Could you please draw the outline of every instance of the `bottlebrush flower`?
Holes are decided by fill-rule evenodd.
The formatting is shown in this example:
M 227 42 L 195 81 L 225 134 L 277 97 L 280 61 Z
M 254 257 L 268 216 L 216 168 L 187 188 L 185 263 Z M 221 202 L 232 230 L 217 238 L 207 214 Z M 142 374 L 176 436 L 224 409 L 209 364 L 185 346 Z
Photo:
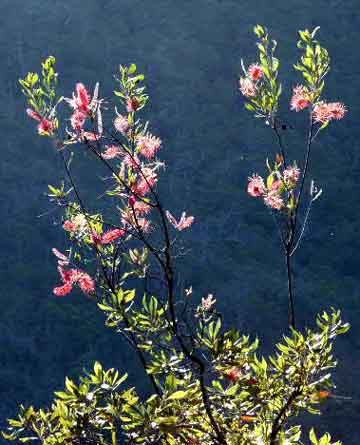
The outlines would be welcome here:
M 97 82 L 94 89 L 93 98 L 91 99 L 90 95 L 87 90 L 85 86 L 80 82 L 76 84 L 76 94 L 73 92 L 72 98 L 65 98 L 65 100 L 74 110 L 82 112 L 86 115 L 88 115 L 95 110 L 100 103 L 98 96 L 99 85 Z
M 29 116 L 40 123 L 38 124 L 37 128 L 38 132 L 41 135 L 51 136 L 53 134 L 56 127 L 55 121 L 45 118 L 35 111 L 29 108 L 26 111 Z
M 247 189 L 248 194 L 253 197 L 258 197 L 262 196 L 265 192 L 266 189 L 265 186 L 263 178 L 256 174 L 251 177 L 247 178 L 249 179 L 249 183 Z
M 257 90 L 256 86 L 251 79 L 247 78 L 240 78 L 240 90 L 242 94 L 246 97 L 253 97 L 257 95 Z
M 33 110 L 29 108 L 28 109 L 27 107 L 26 112 L 28 115 L 30 117 L 35 120 L 39 121 L 39 123 L 42 119 L 42 116 L 40 114 Z
M 271 186 L 269 191 L 279 193 L 280 191 L 283 186 L 283 182 L 280 180 L 275 180 L 271 185 Z
M 54 122 L 55 121 L 44 118 L 40 121 L 40 122 L 38 126 L 38 133 L 41 135 L 51 135 L 53 134 L 56 127 Z
M 296 184 L 300 177 L 300 169 L 296 167 L 292 166 L 288 167 L 283 171 L 283 177 L 285 182 L 291 185 L 295 185 Z
M 69 263 L 69 258 L 65 255 L 61 253 L 58 249 L 54 248 L 53 247 L 52 252 L 58 259 L 58 264 L 62 266 L 70 264 Z
M 318 122 L 323 124 L 328 122 L 334 119 L 338 120 L 342 119 L 345 115 L 347 111 L 345 105 L 339 102 L 330 103 L 320 102 L 314 106 L 313 116 L 314 122 Z
M 179 221 L 177 222 L 174 216 L 168 211 L 166 211 L 166 214 L 167 218 L 174 228 L 180 231 L 184 230 L 192 225 L 194 221 L 194 217 L 190 216 L 186 217 L 186 212 L 183 212 Z
M 152 159 L 160 148 L 162 143 L 161 139 L 154 136 L 149 133 L 146 133 L 148 134 L 139 137 L 137 143 L 137 149 L 142 155 L 148 159 Z
M 58 287 L 56 287 L 53 289 L 53 293 L 57 296 L 63 296 L 67 295 L 72 291 L 73 287 L 72 283 L 68 282 L 63 285 Z
M 333 116 L 330 108 L 328 103 L 322 102 L 320 102 L 315 105 L 313 113 L 313 120 L 316 122 L 321 123 L 325 123 L 331 120 Z
M 91 293 L 95 291 L 95 282 L 90 276 L 90 275 L 78 269 L 69 269 L 67 270 L 60 266 L 58 268 L 63 284 L 62 286 L 55 287 L 52 292 L 57 296 L 64 296 L 68 294 L 72 291 L 74 285 L 78 284 L 82 291 L 87 294 Z
M 119 238 L 124 236 L 126 232 L 125 231 L 124 229 L 114 229 L 104 233 L 101 238 L 101 244 L 108 244 L 113 242 Z
M 281 210 L 284 206 L 284 202 L 281 196 L 279 195 L 277 191 L 268 191 L 264 196 L 264 201 L 267 206 L 277 210 Z
M 132 190 L 135 195 L 143 196 L 149 192 L 151 188 L 153 188 L 156 184 L 158 180 L 158 177 L 155 171 L 150 168 L 146 167 L 142 169 L 142 170 L 139 181 L 134 185 L 132 186 Z
M 134 112 L 138 110 L 141 104 L 140 105 L 140 100 L 136 97 L 132 97 L 127 99 L 127 108 L 126 106 L 127 112 Z
M 151 206 L 142 201 L 139 200 L 139 201 L 136 200 L 134 201 L 130 204 L 130 198 L 129 200 L 129 205 L 133 208 L 134 212 L 138 215 L 144 215 L 148 214 L 151 210 Z
M 81 276 L 78 280 L 78 282 L 79 286 L 84 293 L 89 294 L 95 292 L 95 282 L 88 274 L 84 273 L 83 272 Z
M 138 170 L 141 166 L 141 162 L 137 155 L 136 154 L 132 154 L 128 152 L 124 152 L 123 154 L 124 156 L 123 160 L 126 165 L 133 168 L 133 169 Z
M 145 218 L 139 218 L 135 213 L 134 215 L 134 210 L 130 208 L 126 208 L 126 209 L 121 211 L 121 221 L 124 226 L 130 226 L 132 229 L 136 230 L 140 230 L 143 232 L 147 233 L 151 231 L 152 227 L 150 221 Z
M 71 124 L 72 128 L 76 130 L 76 131 L 80 131 L 82 130 L 87 117 L 87 115 L 85 112 L 78 110 L 76 110 L 72 115 L 70 119 Z
M 301 85 L 297 85 L 293 90 L 293 95 L 290 103 L 291 107 L 291 109 L 296 111 L 297 112 L 298 112 L 306 108 L 310 105 L 309 95 L 307 91 L 305 86 Z
M 347 111 L 347 110 L 344 104 L 340 102 L 336 102 L 332 103 L 329 103 L 328 105 L 332 114 L 332 118 L 338 120 L 342 119 L 345 115 Z
M 249 66 L 248 72 L 249 76 L 253 79 L 252 80 L 256 81 L 262 78 L 264 73 L 263 69 L 262 68 L 259 64 L 253 64 Z
M 118 114 L 114 121 L 114 126 L 117 131 L 124 135 L 126 134 L 129 128 L 129 124 L 128 119 L 126 116 L 121 116 L 123 115 Z
M 123 151 L 119 147 L 115 145 L 110 145 L 112 146 L 107 146 L 107 148 L 105 152 L 101 154 L 102 158 L 106 160 L 115 159 L 113 158 L 119 157 L 123 155 Z
M 77 96 L 74 96 L 74 100 L 73 107 L 75 109 L 77 109 L 88 113 L 91 100 L 90 96 L 85 86 L 81 83 L 77 83 L 76 86 L 76 90 Z

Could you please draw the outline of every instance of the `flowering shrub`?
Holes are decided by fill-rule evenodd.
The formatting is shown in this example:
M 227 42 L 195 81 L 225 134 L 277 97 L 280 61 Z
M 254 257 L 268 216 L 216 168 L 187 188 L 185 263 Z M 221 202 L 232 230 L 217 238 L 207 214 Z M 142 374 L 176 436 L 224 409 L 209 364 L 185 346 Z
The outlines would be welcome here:
M 234 329 L 225 329 L 213 295 L 204 296 L 198 305 L 191 303 L 196 298 L 191 287 L 181 296 L 175 285 L 177 232 L 189 229 L 195 219 L 183 212 L 179 220 L 163 206 L 157 190 L 161 169 L 165 166 L 158 158 L 163 142 L 149 131 L 149 125 L 141 120 L 140 113 L 149 99 L 135 65 L 120 66 L 116 96 L 119 100 L 113 120 L 108 126 L 103 123 L 103 112 L 108 105 L 99 95 L 99 83 L 95 87 L 92 97 L 83 83 L 78 83 L 71 98 L 58 97 L 54 57 L 49 57 L 43 64 L 42 77 L 30 72 L 20 83 L 29 102 L 28 115 L 36 121 L 38 134 L 52 139 L 63 162 L 66 179 L 60 186 L 49 185 L 49 200 L 63 211 L 62 228 L 68 237 L 69 247 L 63 253 L 53 248 L 62 284 L 54 288 L 54 295 L 60 298 L 71 293 L 76 285 L 106 315 L 106 325 L 124 337 L 137 355 L 153 393 L 147 399 L 125 385 L 127 374 L 120 375 L 115 369 L 104 370 L 100 363 L 95 363 L 93 371 L 81 376 L 78 383 L 66 378 L 64 390 L 55 393 L 54 401 L 47 410 L 21 406 L 18 418 L 9 420 L 8 430 L 2 434 L 8 440 L 33 441 L 43 444 L 72 444 L 163 443 L 168 445 L 180 443 L 235 444 L 301 444 L 302 427 L 289 420 L 303 412 L 320 413 L 320 403 L 334 395 L 330 370 L 337 364 L 331 352 L 335 338 L 349 329 L 348 324 L 342 322 L 339 312 L 332 309 L 317 316 L 317 329 L 295 330 L 294 318 L 290 319 L 290 331 L 276 347 L 276 353 L 268 357 L 257 356 L 258 341 Z M 277 135 L 280 151 L 273 162 L 267 161 L 269 174 L 265 181 L 258 173 L 249 178 L 248 193 L 259 198 L 283 220 L 279 227 L 288 264 L 289 290 L 292 302 L 290 257 L 298 247 L 302 232 L 297 232 L 297 218 L 313 138 L 333 119 L 338 119 L 346 112 L 343 104 L 322 102 L 323 78 L 328 70 L 328 54 L 314 39 L 315 33 L 301 32 L 300 46 L 306 52 L 297 67 L 304 75 L 307 85 L 295 87 L 290 107 L 296 111 L 309 109 L 310 125 L 306 163 L 301 172 L 296 163 L 287 163 L 279 129 L 278 104 L 281 88 L 278 82 L 278 61 L 274 56 L 275 46 L 264 27 L 258 26 L 254 29 L 259 39 L 260 61 L 251 65 L 240 80 L 240 90 L 248 100 L 246 107 L 267 122 Z M 109 172 L 111 183 L 105 194 L 114 210 L 112 219 L 97 210 L 90 210 L 72 173 L 71 163 L 74 153 L 81 150 L 88 152 Z M 328 433 L 319 439 L 311 429 L 309 439 L 313 445 L 332 443 Z M 62 124 L 59 108 L 61 103 L 67 107 L 68 116 Z M 311 185 L 310 204 L 320 195 Z

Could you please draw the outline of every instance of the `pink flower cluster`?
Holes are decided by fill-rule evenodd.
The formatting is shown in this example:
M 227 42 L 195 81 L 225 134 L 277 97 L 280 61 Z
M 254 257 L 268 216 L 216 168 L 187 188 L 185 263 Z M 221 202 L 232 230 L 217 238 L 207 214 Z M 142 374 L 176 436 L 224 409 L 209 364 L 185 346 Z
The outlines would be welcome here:
M 124 151 L 120 149 L 117 145 L 106 146 L 106 151 L 101 154 L 102 158 L 106 160 L 110 160 L 116 158 L 116 157 L 120 157 L 124 155 Z
M 279 170 L 272 173 L 277 179 L 271 181 L 271 185 L 267 187 L 262 177 L 257 174 L 252 175 L 249 179 L 247 190 L 248 194 L 253 197 L 263 197 L 265 205 L 276 210 L 281 210 L 285 205 L 283 195 L 284 191 L 288 191 L 295 188 L 300 176 L 300 170 L 295 166 L 289 166 L 281 173 Z
M 95 231 L 92 232 L 92 239 L 94 243 L 98 245 L 102 245 L 109 244 L 117 240 L 117 239 L 125 236 L 126 232 L 125 230 L 121 228 L 117 228 L 117 229 L 110 230 L 100 235 Z
M 343 118 L 346 114 L 347 110 L 344 104 L 340 102 L 327 103 L 323 102 L 319 102 L 314 106 L 313 115 L 314 122 L 322 123 L 323 124 L 328 122 L 334 119 L 339 120 Z
M 263 69 L 260 65 L 256 64 L 252 64 L 248 69 L 247 74 L 246 72 L 246 77 L 241 77 L 239 81 L 240 83 L 240 90 L 242 94 L 246 97 L 254 97 L 258 94 L 258 89 L 256 83 L 263 77 L 264 73 Z
M 328 122 L 334 119 L 339 120 L 343 118 L 346 114 L 347 110 L 344 104 L 339 102 L 328 103 L 321 101 L 314 105 L 313 112 L 313 118 L 314 122 L 323 124 Z M 297 85 L 293 90 L 293 94 L 290 105 L 291 105 L 291 109 L 297 112 L 303 110 L 311 105 L 310 95 L 305 86 L 301 85 Z
M 310 100 L 310 96 L 305 86 L 301 85 L 297 85 L 293 90 L 293 95 L 291 99 L 290 106 L 291 104 L 291 109 L 296 111 L 297 112 L 298 112 L 306 108 L 311 104 Z
M 128 201 L 128 207 L 121 211 L 122 222 L 125 227 L 128 226 L 136 230 L 141 230 L 146 233 L 150 231 L 152 228 L 150 221 L 143 217 L 151 212 L 152 207 L 143 200 L 138 200 L 133 194 Z
M 126 134 L 129 128 L 129 122 L 127 117 L 122 115 L 118 114 L 114 121 L 114 126 L 117 131 L 124 135 Z
M 69 294 L 72 290 L 73 286 L 77 284 L 84 293 L 89 294 L 95 292 L 95 282 L 90 276 L 90 275 L 76 268 L 66 269 L 69 265 L 69 258 L 67 257 L 56 249 L 53 249 L 53 253 L 58 259 L 58 270 L 60 274 L 63 284 L 53 289 L 53 293 L 57 296 L 64 296 Z
M 137 149 L 144 157 L 148 159 L 152 159 L 160 148 L 162 142 L 160 138 L 154 136 L 149 133 L 145 134 L 147 135 L 143 135 L 138 138 L 137 143 Z
M 183 212 L 179 221 L 177 221 L 173 215 L 168 211 L 166 211 L 166 217 L 176 230 L 181 231 L 189 227 L 193 224 L 194 220 L 194 216 L 186 216 L 186 212 Z
M 74 92 L 72 98 L 65 98 L 65 100 L 70 106 L 74 110 L 71 116 L 70 121 L 72 127 L 76 132 L 76 134 L 68 133 L 78 140 L 83 141 L 86 139 L 90 141 L 98 140 L 101 136 L 102 129 L 101 126 L 101 114 L 100 110 L 101 100 L 98 99 L 98 94 L 99 84 L 97 83 L 94 90 L 92 99 L 85 86 L 80 82 L 76 84 L 76 95 Z M 96 111 L 98 115 L 98 133 L 93 132 L 95 131 L 87 132 L 83 129 L 87 118 L 94 116 Z
M 158 176 L 156 172 L 152 168 L 148 167 L 143 167 L 140 174 L 139 173 L 137 182 L 131 187 L 133 194 L 142 197 L 146 195 L 158 182 Z
M 50 119 L 45 118 L 35 111 L 29 108 L 26 111 L 29 116 L 40 123 L 38 124 L 37 128 L 38 132 L 41 135 L 45 135 L 49 136 L 53 135 L 54 131 L 56 128 L 55 121 Z
M 127 106 L 126 108 L 128 113 L 135 112 L 140 108 L 141 104 L 139 98 L 135 97 L 131 97 L 127 99 Z

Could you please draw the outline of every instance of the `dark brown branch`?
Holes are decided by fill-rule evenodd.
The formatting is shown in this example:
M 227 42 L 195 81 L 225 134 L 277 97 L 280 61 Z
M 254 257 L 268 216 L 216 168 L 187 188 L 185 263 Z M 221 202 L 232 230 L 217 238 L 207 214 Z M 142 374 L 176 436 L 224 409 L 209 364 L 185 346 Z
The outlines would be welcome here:
M 286 419 L 286 413 L 287 411 L 295 400 L 301 393 L 300 389 L 298 388 L 292 392 L 284 406 L 282 407 L 274 421 L 270 435 L 270 445 L 276 445 L 276 442 L 277 436 L 281 429 Z

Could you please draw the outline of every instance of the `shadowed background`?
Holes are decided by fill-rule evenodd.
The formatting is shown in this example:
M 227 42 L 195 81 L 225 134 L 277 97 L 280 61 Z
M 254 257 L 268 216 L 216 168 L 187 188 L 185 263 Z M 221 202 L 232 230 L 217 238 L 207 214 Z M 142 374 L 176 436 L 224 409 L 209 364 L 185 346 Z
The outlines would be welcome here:
M 330 101 L 343 100 L 350 110 L 346 119 L 332 126 L 316 141 L 310 174 L 324 189 L 321 199 L 316 202 L 302 248 L 296 258 L 295 280 L 297 312 L 301 325 L 312 325 L 316 312 L 334 306 L 342 309 L 344 318 L 352 324 L 352 331 L 338 341 L 336 352 L 340 364 L 336 373 L 337 393 L 353 399 L 329 401 L 322 419 L 311 419 L 322 432 L 326 427 L 336 438 L 355 445 L 360 437 L 358 429 L 360 361 L 358 328 L 360 303 L 358 287 L 359 241 L 359 123 L 360 18 L 356 0 L 272 0 L 153 0 L 0 0 L 1 105 L 0 126 L 2 135 L 1 178 L 1 244 L 0 389 L 0 420 L 15 415 L 20 402 L 37 406 L 49 403 L 54 390 L 61 388 L 65 375 L 75 376 L 98 359 L 105 365 L 130 370 L 132 383 L 144 387 L 144 378 L 134 357 L 118 336 L 103 327 L 103 316 L 79 294 L 56 300 L 51 290 L 58 281 L 56 263 L 50 252 L 52 245 L 62 249 L 66 240 L 56 224 L 57 215 L 36 217 L 50 208 L 44 193 L 49 183 L 57 184 L 63 175 L 60 162 L 49 142 L 36 136 L 35 125 L 26 116 L 17 80 L 29 71 L 38 71 L 41 60 L 50 54 L 56 55 L 60 77 L 60 93 L 69 96 L 78 80 L 91 87 L 100 80 L 102 97 L 110 98 L 114 87 L 113 76 L 119 64 L 137 63 L 140 71 L 145 73 L 151 102 L 147 115 L 151 122 L 153 132 L 163 139 L 164 146 L 161 155 L 167 165 L 160 188 L 166 206 L 177 215 L 185 209 L 196 217 L 196 224 L 183 238 L 192 250 L 179 266 L 183 285 L 193 285 L 196 300 L 212 291 L 228 322 L 261 339 L 263 352 L 269 352 L 274 341 L 280 338 L 287 324 L 286 277 L 273 222 L 259 201 L 250 199 L 245 192 L 247 178 L 251 172 L 265 173 L 265 157 L 274 152 L 275 142 L 270 130 L 244 110 L 237 83 L 241 56 L 248 63 L 254 62 L 256 51 L 252 27 L 257 23 L 266 24 L 279 44 L 278 51 L 285 88 L 282 117 L 289 119 L 294 128 L 284 135 L 293 159 L 302 159 L 306 116 L 287 112 L 291 87 L 301 79 L 291 68 L 299 54 L 296 48 L 297 30 L 321 25 L 319 37 L 332 56 L 332 70 L 328 78 L 326 96 Z M 79 152 L 77 160 L 84 189 L 91 195 L 98 181 L 98 174 L 85 167 L 87 161 Z

